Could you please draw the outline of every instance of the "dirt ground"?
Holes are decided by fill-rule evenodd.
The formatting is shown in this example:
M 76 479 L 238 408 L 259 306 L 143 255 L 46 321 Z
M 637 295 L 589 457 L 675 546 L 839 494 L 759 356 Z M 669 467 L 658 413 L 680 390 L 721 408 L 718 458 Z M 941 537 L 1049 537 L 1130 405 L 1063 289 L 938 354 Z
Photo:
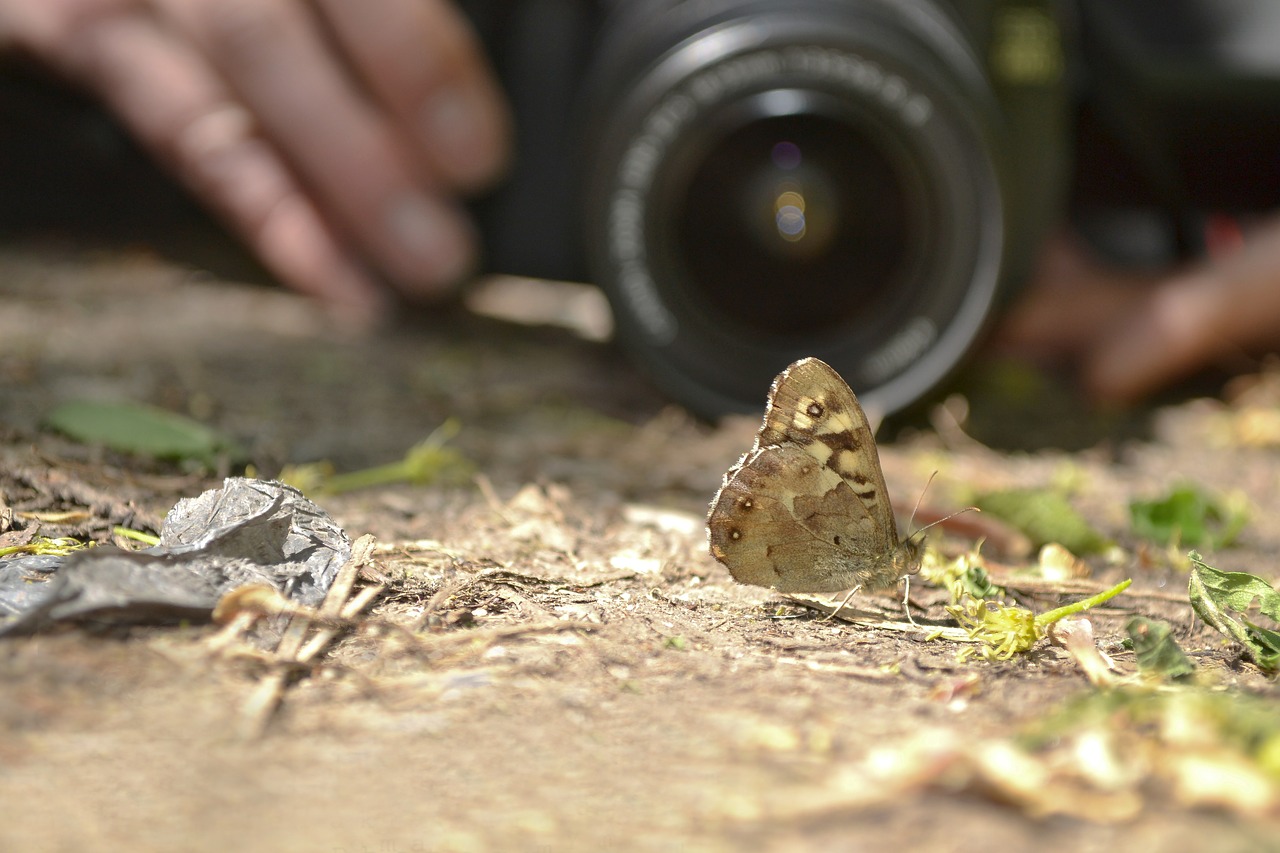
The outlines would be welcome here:
M 418 318 L 370 342 L 337 339 L 310 305 L 283 291 L 225 283 L 138 255 L 94 256 L 11 249 L 0 252 L 0 418 L 6 503 L 40 498 L 15 472 L 55 472 L 158 519 L 175 500 L 217 485 L 219 477 L 79 447 L 40 429 L 40 418 L 58 401 L 88 397 L 146 401 L 192 415 L 236 437 L 267 476 L 284 463 L 328 459 L 343 471 L 393 460 L 450 416 L 462 425 L 452 444 L 475 465 L 474 476 L 450 485 L 386 487 L 317 500 L 353 536 L 375 534 L 387 589 L 372 607 L 372 619 L 295 679 L 262 737 L 244 737 L 245 705 L 269 666 L 261 655 L 211 650 L 211 625 L 58 631 L 0 643 L 0 850 L 35 850 L 643 850 L 1280 850 L 1278 824 L 1221 810 L 1183 807 L 1153 784 L 1140 810 L 1121 821 L 1039 816 L 976 783 L 940 781 L 878 792 L 865 760 L 935 736 L 972 742 L 1005 736 L 1092 687 L 1070 657 L 1049 643 L 1004 663 L 957 659 L 958 642 L 927 638 L 931 625 L 948 625 L 942 589 L 915 589 L 920 629 L 903 631 L 896 594 L 859 596 L 860 622 L 830 621 L 771 592 L 737 585 L 706 552 L 702 517 L 724 471 L 751 442 L 755 418 L 730 419 L 714 429 L 670 408 L 617 351 L 557 324 L 588 296 L 542 300 L 543 322 L 530 326 L 467 313 Z M 1222 440 L 1223 405 L 1195 399 L 1141 414 L 1132 430 L 1036 397 L 970 398 L 975 421 L 1017 424 L 1007 443 L 1033 451 L 998 451 L 953 431 L 906 426 L 881 452 L 891 493 L 907 511 L 933 470 L 929 509 L 956 510 L 974 490 L 1074 481 L 1076 508 L 1128 550 L 1121 562 L 1089 561 L 1097 588 L 1132 576 L 1135 593 L 1091 614 L 1102 646 L 1129 672 L 1134 660 L 1117 645 L 1125 616 L 1135 612 L 1171 621 L 1186 649 L 1227 688 L 1280 699 L 1273 684 L 1196 622 L 1184 601 L 1185 577 L 1131 540 L 1126 504 L 1184 479 L 1245 494 L 1255 510 L 1240 547 L 1206 555 L 1215 566 L 1280 577 L 1280 454 Z M 1075 453 L 1049 447 L 1066 419 L 1091 438 Z M 115 520 L 99 507 L 88 527 L 100 534 Z M 1040 611 L 1062 601 L 1044 596 L 1024 600 Z

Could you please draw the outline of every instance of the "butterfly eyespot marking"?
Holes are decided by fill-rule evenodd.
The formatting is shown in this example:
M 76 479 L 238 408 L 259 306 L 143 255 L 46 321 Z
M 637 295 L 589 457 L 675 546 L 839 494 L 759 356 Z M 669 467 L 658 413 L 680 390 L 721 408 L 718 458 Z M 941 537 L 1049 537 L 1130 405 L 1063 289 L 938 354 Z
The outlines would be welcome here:
M 836 535 L 833 540 L 833 544 L 837 545 L 837 546 L 841 545 L 841 537 L 838 535 Z
M 729 539 L 736 541 L 741 539 L 741 533 L 739 529 L 734 528 L 729 531 Z
M 822 404 L 816 400 L 810 401 L 806 409 L 806 413 L 813 418 L 819 418 L 823 416 L 825 410 Z

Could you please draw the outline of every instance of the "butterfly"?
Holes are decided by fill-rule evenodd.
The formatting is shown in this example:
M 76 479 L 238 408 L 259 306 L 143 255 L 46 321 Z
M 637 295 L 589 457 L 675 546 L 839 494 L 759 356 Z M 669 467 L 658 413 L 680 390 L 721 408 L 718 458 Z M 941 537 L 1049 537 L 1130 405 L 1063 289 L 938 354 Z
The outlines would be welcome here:
M 815 357 L 794 362 L 773 381 L 763 421 L 753 447 L 728 471 L 710 506 L 707 521 L 709 549 L 738 582 L 769 587 L 788 593 L 834 592 L 854 588 L 885 589 L 919 570 L 924 544 L 916 537 L 900 540 L 871 427 L 853 391 L 834 369 Z

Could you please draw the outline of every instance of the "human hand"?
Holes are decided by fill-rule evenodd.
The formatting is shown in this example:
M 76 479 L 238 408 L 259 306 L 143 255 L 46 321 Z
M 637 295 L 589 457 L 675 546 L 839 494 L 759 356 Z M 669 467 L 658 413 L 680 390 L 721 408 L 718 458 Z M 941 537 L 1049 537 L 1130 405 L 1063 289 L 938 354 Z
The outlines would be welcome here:
M 471 30 L 449 0 L 59 0 L 0 0 L 0 47 L 16 47 L 95 91 L 134 134 L 211 208 L 218 212 L 284 282 L 323 301 L 344 325 L 362 327 L 380 317 L 388 297 L 364 263 L 380 271 L 405 297 L 428 298 L 445 294 L 471 267 L 476 237 L 454 198 L 495 178 L 507 157 L 509 122 L 504 103 Z
M 1241 354 L 1280 348 L 1280 220 L 1279 216 L 1252 229 L 1241 243 L 1190 266 L 1151 273 L 1128 273 L 1104 267 L 1071 238 L 1061 236 L 1050 241 L 1028 291 L 997 330 L 997 342 L 1008 349 L 1033 356 L 1074 357 L 1079 361 L 1084 387 L 1096 400 L 1112 402 L 1134 402 L 1209 365 L 1239 364 Z

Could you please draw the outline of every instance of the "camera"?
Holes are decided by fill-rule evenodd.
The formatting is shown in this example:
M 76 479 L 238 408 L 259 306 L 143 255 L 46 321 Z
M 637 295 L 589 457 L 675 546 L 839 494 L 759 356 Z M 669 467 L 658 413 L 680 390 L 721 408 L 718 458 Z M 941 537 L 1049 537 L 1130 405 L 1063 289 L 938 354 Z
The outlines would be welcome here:
M 459 0 L 492 58 L 516 115 L 517 151 L 511 178 L 475 208 L 492 272 L 596 282 L 610 299 L 619 341 L 664 391 L 704 416 L 757 409 L 771 377 L 798 357 L 817 355 L 839 370 L 869 409 L 888 414 L 928 395 L 958 365 L 1026 274 L 1048 228 L 1067 218 L 1110 259 L 1150 266 L 1204 253 L 1206 232 L 1276 211 L 1280 198 L 1280 5 L 1273 0 Z M 177 237 L 169 252 L 217 268 L 224 255 L 194 205 L 93 101 L 22 65 L 0 62 L 0 234 L 72 230 L 129 240 Z
M 512 179 L 477 207 L 491 271 L 595 282 L 609 298 L 620 343 L 665 392 L 704 416 L 757 409 L 771 377 L 797 357 L 819 355 L 841 373 L 869 407 L 887 413 L 916 401 L 945 378 L 974 344 L 994 310 L 1026 270 L 1047 228 L 1062 214 L 1070 160 L 1070 99 L 1063 15 L 1058 3 L 1036 0 L 474 0 L 464 4 L 510 95 L 517 122 L 517 158 Z

